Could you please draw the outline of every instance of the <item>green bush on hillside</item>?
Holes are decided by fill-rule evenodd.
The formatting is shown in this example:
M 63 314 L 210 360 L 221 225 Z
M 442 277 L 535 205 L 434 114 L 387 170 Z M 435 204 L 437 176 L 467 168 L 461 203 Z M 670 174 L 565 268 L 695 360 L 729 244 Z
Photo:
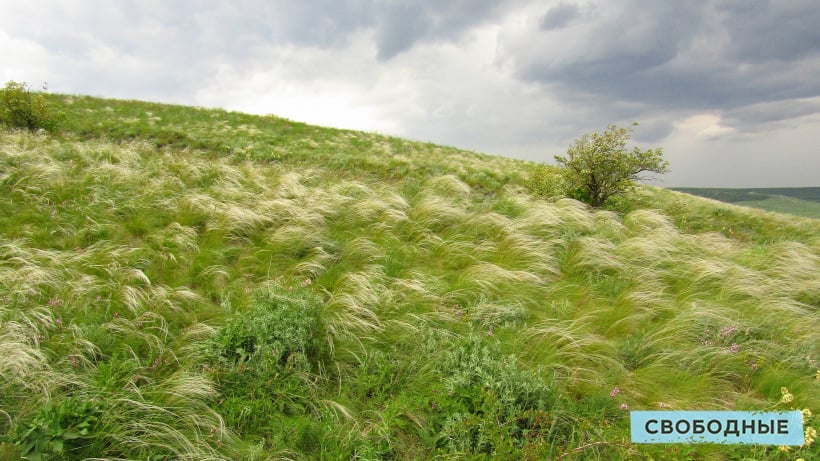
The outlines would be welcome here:
M 580 138 L 568 149 L 567 156 L 555 156 L 556 161 L 565 168 L 563 176 L 567 184 L 568 195 L 596 207 L 602 206 L 609 198 L 623 193 L 629 189 L 636 180 L 643 179 L 640 174 L 644 172 L 667 173 L 669 164 L 663 159 L 661 148 L 641 150 L 635 146 L 631 151 L 625 147 L 630 138 L 631 130 L 612 125 L 602 133 L 586 134 Z
M 545 198 L 559 197 L 564 195 L 567 185 L 560 171 L 553 167 L 545 165 L 538 165 L 532 171 L 526 183 L 527 188 L 535 195 Z
M 240 365 L 275 368 L 281 371 L 294 369 L 310 371 L 310 364 L 316 359 L 321 343 L 318 339 L 320 302 L 308 292 L 289 292 L 279 287 L 256 293 L 256 301 L 247 312 L 237 314 L 219 331 L 214 340 L 213 348 L 221 361 L 232 366 Z
M 493 351 L 477 337 L 470 337 L 462 346 L 447 354 L 442 368 L 448 372 L 444 382 L 449 395 L 440 402 L 440 409 L 444 415 L 437 441 L 438 448 L 444 452 L 493 455 L 520 458 L 529 445 L 552 438 L 557 426 L 552 414 L 559 396 L 542 379 L 535 370 L 520 369 L 513 357 L 500 357 L 499 351 Z
M 32 131 L 39 129 L 50 131 L 55 130 L 58 124 L 64 119 L 65 113 L 61 110 L 54 108 L 46 99 L 42 93 L 32 91 L 27 83 L 9 81 L 0 92 L 0 123 L 13 128 L 23 128 Z M 47 90 L 44 84 L 43 90 Z
M 221 393 L 221 401 L 217 409 L 223 416 L 228 425 L 239 431 L 262 427 L 268 424 L 275 415 L 301 415 L 307 411 L 307 402 L 312 401 L 311 372 L 318 367 L 322 349 L 320 312 L 322 303 L 306 289 L 289 291 L 278 286 L 257 292 L 255 302 L 247 311 L 235 314 L 217 333 L 211 343 L 213 371 Z

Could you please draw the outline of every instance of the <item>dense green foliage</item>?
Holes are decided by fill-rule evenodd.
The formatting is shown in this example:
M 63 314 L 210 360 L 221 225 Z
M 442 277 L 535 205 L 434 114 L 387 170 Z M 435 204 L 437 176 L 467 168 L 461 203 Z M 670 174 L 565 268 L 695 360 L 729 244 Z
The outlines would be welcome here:
M 201 460 L 354 459 L 810 459 L 820 454 L 817 443 L 784 453 L 776 447 L 636 446 L 629 443 L 628 409 L 812 409 L 807 425 L 817 428 L 819 411 L 820 221 L 765 213 L 642 185 L 597 211 L 575 200 L 534 192 L 533 164 L 377 135 L 312 127 L 277 118 L 155 104 L 48 95 L 50 103 L 65 105 L 67 116 L 61 134 L 11 130 L 0 132 L 0 458 Z
M 24 128 L 30 130 L 43 129 L 53 131 L 65 116 L 64 112 L 51 105 L 41 93 L 33 92 L 27 84 L 9 81 L 0 92 L 0 124 L 15 128 Z
M 626 146 L 631 134 L 630 130 L 612 125 L 602 133 L 586 134 L 580 138 L 568 149 L 567 156 L 555 156 L 556 161 L 565 168 L 563 175 L 571 195 L 595 207 L 600 207 L 611 197 L 622 194 L 630 188 L 643 172 L 665 173 L 669 171 L 667 162 L 663 160 L 661 149 L 642 150 L 636 147 L 629 151 Z

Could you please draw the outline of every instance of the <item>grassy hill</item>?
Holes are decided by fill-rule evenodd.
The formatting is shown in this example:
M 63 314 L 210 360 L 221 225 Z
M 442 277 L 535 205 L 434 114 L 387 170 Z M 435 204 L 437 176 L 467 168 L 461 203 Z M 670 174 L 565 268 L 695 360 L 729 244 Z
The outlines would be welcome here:
M 250 459 L 810 459 L 820 454 L 817 444 L 782 453 L 777 447 L 641 446 L 629 444 L 629 409 L 812 409 L 807 425 L 817 428 L 820 409 L 820 221 L 757 211 L 647 186 L 605 210 L 593 210 L 573 200 L 535 198 L 524 185 L 535 164 L 372 134 L 315 127 L 278 118 L 129 101 L 53 96 L 68 112 L 61 134 L 0 131 L 0 459 Z
M 763 188 L 741 189 L 713 188 L 672 188 L 674 190 L 725 202 L 770 211 L 820 219 L 820 187 L 804 187 L 800 188 Z

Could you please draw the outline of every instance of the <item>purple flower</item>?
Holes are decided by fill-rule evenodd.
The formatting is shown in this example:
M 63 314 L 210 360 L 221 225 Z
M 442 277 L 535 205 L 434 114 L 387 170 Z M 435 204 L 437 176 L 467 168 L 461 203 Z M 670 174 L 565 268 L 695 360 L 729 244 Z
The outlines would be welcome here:
M 733 343 L 730 347 L 728 352 L 735 353 L 739 352 L 740 346 L 736 343 Z

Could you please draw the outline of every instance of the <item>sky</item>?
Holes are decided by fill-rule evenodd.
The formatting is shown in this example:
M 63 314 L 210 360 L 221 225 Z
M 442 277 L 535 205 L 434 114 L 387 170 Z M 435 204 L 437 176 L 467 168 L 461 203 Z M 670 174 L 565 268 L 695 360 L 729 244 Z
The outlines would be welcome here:
M 443 144 L 491 154 L 550 163 L 584 133 L 602 131 L 611 124 L 626 126 L 638 121 L 631 138 L 639 148 L 661 148 L 673 171 L 650 183 L 666 187 L 747 187 L 820 186 L 820 11 L 818 0 L 591 0 L 243 0 L 225 1 L 85 0 L 0 0 L 0 79 L 29 82 L 34 88 L 46 81 L 51 92 L 156 101 L 274 115 L 314 124 L 368 131 Z

